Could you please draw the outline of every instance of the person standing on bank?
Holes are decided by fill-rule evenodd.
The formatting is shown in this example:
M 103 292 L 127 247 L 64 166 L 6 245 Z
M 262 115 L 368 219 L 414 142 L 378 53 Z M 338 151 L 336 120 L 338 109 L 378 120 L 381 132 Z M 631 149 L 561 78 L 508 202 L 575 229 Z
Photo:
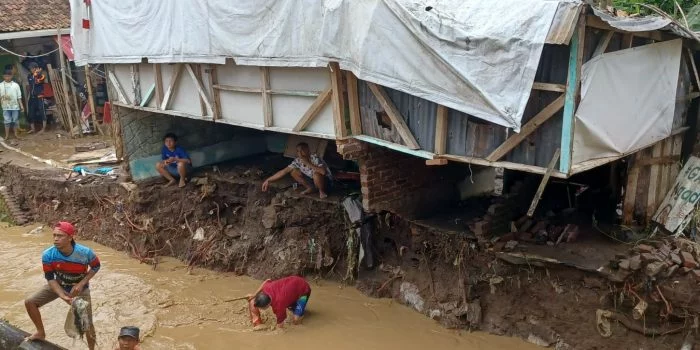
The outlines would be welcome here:
M 5 132 L 5 139 L 9 140 L 10 131 L 13 130 L 15 138 L 19 139 L 18 133 L 19 121 L 19 113 L 24 110 L 21 98 L 21 90 L 20 85 L 13 81 L 13 74 L 12 70 L 6 70 L 3 75 L 3 81 L 0 85 L 0 99 L 2 107 Z
M 31 129 L 29 133 L 37 132 L 35 124 L 40 123 L 42 124 L 42 128 L 39 133 L 43 132 L 46 128 L 46 117 L 44 101 L 44 95 L 43 85 L 46 81 L 46 77 L 41 67 L 35 62 L 29 63 L 30 73 L 27 78 L 28 84 L 28 108 L 27 119 Z
M 100 261 L 93 251 L 88 247 L 76 243 L 74 238 L 75 234 L 74 226 L 68 222 L 59 222 L 53 230 L 53 237 L 54 245 L 43 252 L 42 259 L 42 264 L 45 277 L 48 283 L 24 302 L 28 314 L 36 328 L 37 332 L 27 338 L 28 341 L 45 339 L 46 335 L 41 315 L 39 308 L 59 298 L 71 306 L 74 297 L 81 297 L 89 303 L 88 314 L 90 322 L 90 326 L 86 333 L 89 350 L 95 350 L 96 335 L 92 321 L 92 305 L 90 295 L 89 282 L 100 269 Z
M 189 155 L 183 148 L 177 145 L 177 136 L 171 132 L 165 135 L 163 140 L 164 144 L 162 148 L 162 160 L 156 164 L 156 168 L 159 173 L 169 181 L 165 186 L 170 186 L 176 183 L 175 177 L 179 177 L 179 187 L 181 188 L 186 185 L 187 175 L 192 171 L 192 163 Z

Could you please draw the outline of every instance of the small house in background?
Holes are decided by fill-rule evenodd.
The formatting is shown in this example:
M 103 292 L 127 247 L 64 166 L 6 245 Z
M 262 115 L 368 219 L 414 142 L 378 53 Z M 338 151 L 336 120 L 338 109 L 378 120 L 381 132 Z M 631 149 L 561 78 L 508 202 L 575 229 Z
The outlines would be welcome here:
M 118 3 L 71 1 L 77 63 L 105 64 L 115 108 L 118 153 L 129 161 L 133 178 L 140 179 L 155 175 L 150 168 L 157 154 L 161 135 L 168 130 L 180 130 L 201 153 L 199 166 L 271 151 L 282 153 L 288 135 L 330 141 L 342 157 L 358 161 L 364 209 L 414 215 L 435 212 L 440 201 L 493 191 L 498 169 L 505 169 L 503 192 L 524 178 L 536 176 L 534 189 L 551 178 L 566 183 L 568 206 L 576 205 L 578 194 L 591 186 L 606 190 L 611 213 L 618 202 L 624 223 L 647 223 L 677 176 L 680 163 L 694 147 L 700 91 L 696 55 L 699 44 L 692 35 L 672 20 L 660 17 L 619 18 L 579 1 L 441 1 L 439 6 L 422 6 L 422 1 L 336 1 L 332 6 L 321 0 L 299 9 L 288 0 L 242 1 L 234 3 L 204 2 L 202 7 L 169 2 L 172 11 L 155 11 L 162 1 L 143 2 L 126 14 Z M 220 131 L 222 124 L 237 126 L 230 134 Z M 175 33 L 161 28 L 184 28 Z

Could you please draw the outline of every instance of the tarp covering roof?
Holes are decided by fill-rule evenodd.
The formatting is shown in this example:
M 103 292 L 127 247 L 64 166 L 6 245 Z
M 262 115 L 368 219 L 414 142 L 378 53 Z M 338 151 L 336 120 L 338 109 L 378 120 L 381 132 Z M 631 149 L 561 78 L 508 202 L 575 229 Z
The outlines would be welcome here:
M 519 130 L 541 54 L 544 42 L 565 43 L 570 38 L 580 9 L 580 1 L 552 0 L 291 0 L 148 0 L 92 1 L 90 8 L 90 30 L 82 29 L 82 20 L 88 18 L 87 8 L 83 0 L 70 0 L 72 12 L 72 33 L 77 63 L 138 63 L 144 57 L 153 63 L 189 62 L 222 64 L 230 56 L 240 65 L 296 67 L 322 67 L 332 61 L 339 62 L 342 69 L 353 71 L 359 78 L 429 100 L 491 122 Z

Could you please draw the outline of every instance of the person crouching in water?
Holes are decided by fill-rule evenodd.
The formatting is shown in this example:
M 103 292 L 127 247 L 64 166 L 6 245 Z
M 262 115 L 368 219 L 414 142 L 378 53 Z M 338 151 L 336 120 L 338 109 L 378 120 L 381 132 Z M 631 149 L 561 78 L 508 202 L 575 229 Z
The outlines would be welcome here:
M 265 280 L 255 294 L 248 296 L 249 304 L 249 310 L 252 324 L 255 328 L 263 323 L 260 314 L 260 309 L 265 309 L 272 306 L 272 311 L 276 315 L 277 327 L 282 329 L 287 316 L 287 308 L 293 313 L 293 324 L 300 324 L 303 318 L 306 306 L 310 297 L 311 289 L 308 283 L 304 278 L 297 276 L 291 276 L 276 280 Z
M 140 350 L 139 343 L 139 335 L 140 331 L 138 327 L 127 326 L 121 328 L 118 338 L 118 346 L 113 350 Z

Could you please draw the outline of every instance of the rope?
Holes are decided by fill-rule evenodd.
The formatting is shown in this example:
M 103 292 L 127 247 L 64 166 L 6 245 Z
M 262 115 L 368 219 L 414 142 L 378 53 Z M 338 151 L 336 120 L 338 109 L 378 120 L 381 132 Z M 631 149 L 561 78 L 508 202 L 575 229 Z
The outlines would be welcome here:
M 0 49 L 9 53 L 16 56 L 24 58 L 34 58 L 46 56 L 58 51 L 58 48 L 55 49 L 49 52 L 39 55 L 22 55 L 12 51 L 2 46 L 0 46 Z

